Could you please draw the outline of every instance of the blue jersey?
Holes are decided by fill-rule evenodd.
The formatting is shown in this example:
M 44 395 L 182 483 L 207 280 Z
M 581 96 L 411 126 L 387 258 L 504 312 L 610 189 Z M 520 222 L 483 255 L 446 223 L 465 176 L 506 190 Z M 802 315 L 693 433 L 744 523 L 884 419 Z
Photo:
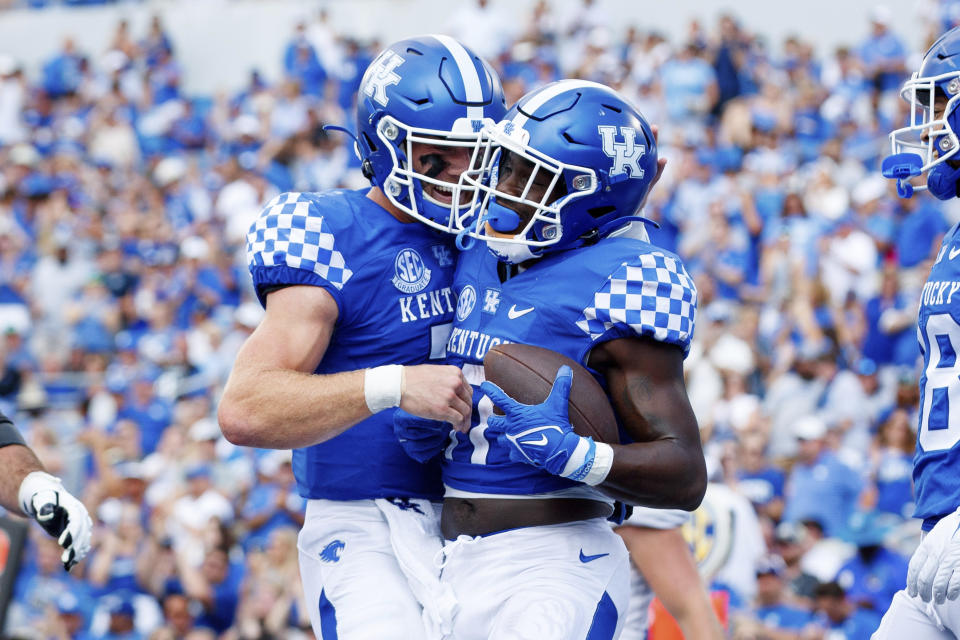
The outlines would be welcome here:
M 278 196 L 266 206 L 248 234 L 248 263 L 261 304 L 272 287 L 288 285 L 310 285 L 325 288 L 337 303 L 339 314 L 328 348 L 315 373 L 328 374 L 389 364 L 416 365 L 442 359 L 454 312 L 452 285 L 455 253 L 444 237 L 418 223 L 403 224 L 359 191 L 332 191 L 320 193 L 289 193 Z M 375 414 L 328 441 L 293 451 L 293 469 L 303 497 L 348 500 L 396 496 L 432 498 L 440 496 L 439 466 L 420 465 L 404 453 L 392 431 L 393 409 Z
M 486 434 L 486 421 L 493 409 L 490 399 L 482 395 L 477 388 L 483 380 L 483 358 L 490 348 L 502 343 L 522 343 L 554 350 L 584 365 L 593 346 L 618 338 L 644 336 L 675 345 L 687 352 L 694 329 L 696 289 L 678 257 L 643 241 L 626 238 L 608 238 L 592 246 L 549 256 L 536 261 L 523 272 L 502 282 L 497 273 L 498 262 L 482 243 L 461 255 L 454 282 L 458 301 L 454 328 L 447 346 L 449 356 L 463 367 L 465 376 L 474 386 L 474 408 L 470 433 L 453 432 L 443 459 L 443 476 L 448 495 L 466 493 L 528 495 L 559 491 L 579 485 L 527 464 L 509 461 L 508 451 Z
M 920 378 L 920 412 L 913 474 L 916 497 L 915 517 L 924 519 L 923 528 L 929 531 L 939 518 L 960 506 L 960 397 L 960 266 L 960 237 L 956 224 L 945 236 L 927 282 L 922 291 L 918 322 L 918 339 L 923 357 L 923 371 Z

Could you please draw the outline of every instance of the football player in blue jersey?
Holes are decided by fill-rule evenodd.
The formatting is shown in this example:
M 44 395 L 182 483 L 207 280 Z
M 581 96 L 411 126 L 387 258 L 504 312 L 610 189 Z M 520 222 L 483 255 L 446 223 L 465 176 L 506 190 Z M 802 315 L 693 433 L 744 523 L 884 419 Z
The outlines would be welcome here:
M 455 251 L 449 231 L 451 207 L 472 197 L 457 184 L 483 127 L 500 119 L 505 111 L 502 87 L 490 66 L 454 39 L 440 35 L 403 39 L 384 50 L 367 68 L 358 92 L 356 149 L 372 186 L 370 190 L 283 194 L 268 203 L 249 231 L 247 253 L 256 292 L 267 313 L 238 355 L 218 409 L 224 435 L 235 444 L 266 448 L 293 448 L 293 468 L 301 495 L 309 499 L 298 546 L 307 607 L 315 633 L 321 638 L 425 638 L 450 618 L 439 607 L 445 602 L 432 557 L 442 544 L 432 500 L 442 496 L 438 463 L 422 465 L 406 456 L 392 432 L 394 408 L 459 425 L 470 418 L 471 390 L 457 367 L 444 364 L 445 347 L 456 305 L 452 287 Z
M 920 379 L 920 410 L 913 476 L 916 507 L 914 516 L 923 520 L 924 538 L 909 562 L 906 590 L 897 592 L 873 639 L 909 638 L 913 640 L 944 639 L 960 636 L 960 528 L 960 392 L 960 294 L 960 237 L 956 224 L 945 235 L 921 297 L 918 318 L 918 338 L 924 366 Z M 910 125 L 891 132 L 892 154 L 883 161 L 883 175 L 897 180 L 898 194 L 910 198 L 915 190 L 927 189 L 937 199 L 948 200 L 960 196 L 960 161 L 958 139 L 960 132 L 960 28 L 954 28 L 939 38 L 925 54 L 919 70 L 904 85 L 900 95 L 911 104 Z M 916 187 L 909 182 L 915 176 L 925 176 L 926 184 Z
M 397 413 L 396 432 L 410 454 L 425 460 L 441 446 L 445 491 L 441 529 L 450 542 L 444 549 L 442 578 L 460 600 L 452 636 L 459 640 L 530 637 L 557 639 L 614 638 L 619 634 L 629 598 L 630 568 L 627 549 L 606 522 L 617 501 L 693 510 L 703 497 L 707 478 L 698 427 L 685 390 L 682 367 L 694 329 L 696 291 L 679 258 L 650 244 L 636 215 L 661 169 L 653 131 L 637 110 L 612 89 L 592 82 L 570 80 L 552 83 L 522 98 L 499 124 L 485 131 L 478 166 L 463 174 L 462 182 L 474 191 L 475 202 L 455 212 L 463 236 L 483 240 L 460 254 L 454 285 L 458 300 L 454 328 L 446 348 L 474 387 L 474 409 L 469 429 L 452 429 Z M 483 360 L 490 348 L 505 342 L 523 343 L 558 351 L 587 366 L 602 380 L 620 422 L 624 444 L 601 443 L 574 433 L 566 415 L 572 371 L 561 368 L 549 398 L 541 405 L 523 406 L 484 379 Z M 506 415 L 491 415 L 496 404 Z

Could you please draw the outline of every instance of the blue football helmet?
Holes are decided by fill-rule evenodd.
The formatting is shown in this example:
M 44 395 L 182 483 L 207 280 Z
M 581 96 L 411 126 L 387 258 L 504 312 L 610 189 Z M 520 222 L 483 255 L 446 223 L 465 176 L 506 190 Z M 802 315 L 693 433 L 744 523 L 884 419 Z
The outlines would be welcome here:
M 560 80 L 526 95 L 508 113 L 504 119 L 484 132 L 478 164 L 462 174 L 461 180 L 475 193 L 470 208 L 457 208 L 457 222 L 464 234 L 483 239 L 503 261 L 517 263 L 549 252 L 571 249 L 601 238 L 626 225 L 638 213 L 657 171 L 657 146 L 650 126 L 638 110 L 617 92 L 601 84 L 580 80 Z
M 440 35 L 429 35 L 400 40 L 381 52 L 367 69 L 360 83 L 357 108 L 358 152 L 364 173 L 397 208 L 431 227 L 446 231 L 455 231 L 451 222 L 451 204 L 472 197 L 468 192 L 463 195 L 463 185 L 436 178 L 446 165 L 435 154 L 425 173 L 414 171 L 414 144 L 467 148 L 475 152 L 480 130 L 500 120 L 506 110 L 503 91 L 497 73 L 481 58 L 451 37 Z
M 911 105 L 910 125 L 894 130 L 890 135 L 892 155 L 885 158 L 882 168 L 884 176 L 898 180 L 898 191 L 901 196 L 909 198 L 915 190 L 928 189 L 932 195 L 943 200 L 957 197 L 960 169 L 952 166 L 960 158 L 948 163 L 958 153 L 960 124 L 960 35 L 960 26 L 943 34 L 930 48 L 924 56 L 920 68 L 904 85 L 900 96 Z M 914 186 L 906 182 L 909 178 L 927 173 L 927 184 Z

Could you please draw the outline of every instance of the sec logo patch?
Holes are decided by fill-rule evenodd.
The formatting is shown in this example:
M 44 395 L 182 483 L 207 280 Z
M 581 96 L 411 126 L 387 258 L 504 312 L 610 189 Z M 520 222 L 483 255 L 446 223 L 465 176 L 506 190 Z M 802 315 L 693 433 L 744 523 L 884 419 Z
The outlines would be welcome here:
M 410 294 L 419 292 L 428 286 L 431 276 L 431 270 L 425 266 L 422 258 L 418 252 L 410 248 L 405 248 L 398 253 L 395 260 L 395 272 L 392 282 L 397 289 L 404 293 Z
M 477 296 L 476 291 L 472 285 L 467 285 L 462 289 L 458 298 L 456 316 L 457 320 L 462 322 L 470 315 L 474 308 L 477 300 Z

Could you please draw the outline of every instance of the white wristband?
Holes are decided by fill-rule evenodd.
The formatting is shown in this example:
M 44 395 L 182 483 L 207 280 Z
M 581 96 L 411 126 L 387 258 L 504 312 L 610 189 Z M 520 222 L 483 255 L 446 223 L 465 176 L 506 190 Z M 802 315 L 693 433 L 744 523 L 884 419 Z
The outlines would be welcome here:
M 596 444 L 595 456 L 593 465 L 582 481 L 586 484 L 593 486 L 600 484 L 605 480 L 611 469 L 614 455 L 612 447 L 609 444 L 598 442 Z
M 24 513 L 32 517 L 36 515 L 32 503 L 32 497 L 39 492 L 45 490 L 51 490 L 55 491 L 63 489 L 62 484 L 60 479 L 49 474 L 43 471 L 33 471 L 25 476 L 21 483 L 18 494 L 18 500 Z
M 371 413 L 375 414 L 386 409 L 400 406 L 403 388 L 403 365 L 385 365 L 365 370 L 364 375 L 364 393 L 366 404 Z

